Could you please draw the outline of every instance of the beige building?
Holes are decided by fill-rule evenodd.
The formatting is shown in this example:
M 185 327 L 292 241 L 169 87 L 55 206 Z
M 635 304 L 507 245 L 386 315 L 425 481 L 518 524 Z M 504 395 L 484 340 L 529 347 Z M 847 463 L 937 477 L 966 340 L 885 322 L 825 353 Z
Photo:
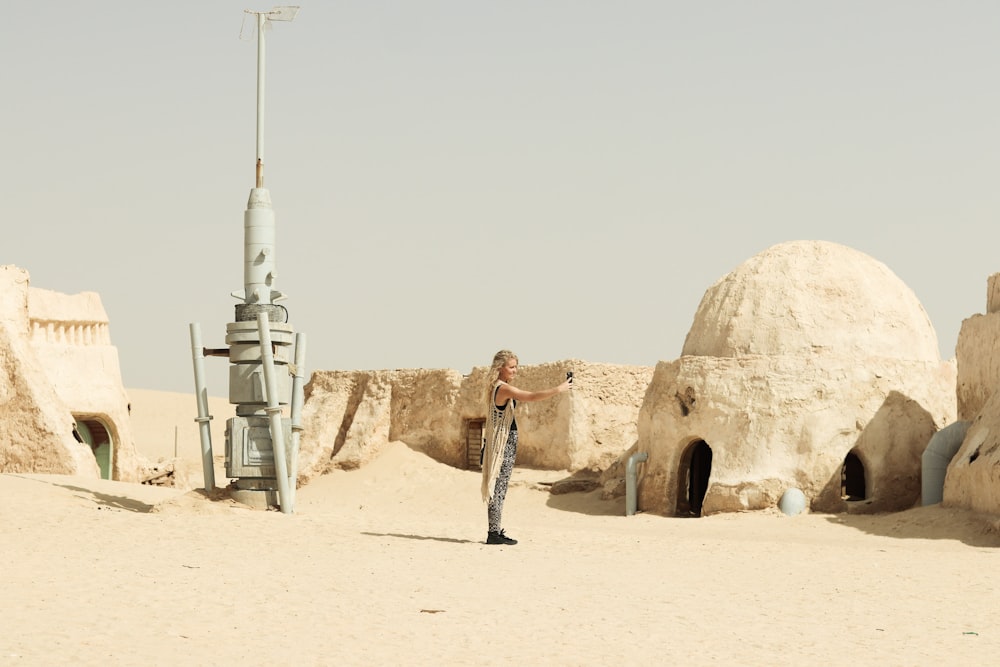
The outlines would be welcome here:
M 0 421 L 0 472 L 48 473 L 97 476 L 124 481 L 139 481 L 140 467 L 129 422 L 128 400 L 121 379 L 117 349 L 111 344 L 108 317 L 96 292 L 68 295 L 31 287 L 28 272 L 13 265 L 0 266 L 0 356 L 5 370 L 0 385 L 0 400 L 4 417 Z
M 885 265 L 856 250 L 828 242 L 804 241 L 780 244 L 754 256 L 709 288 L 701 301 L 679 360 L 659 363 L 640 413 L 637 451 L 649 456 L 639 471 L 638 509 L 673 515 L 696 515 L 774 507 L 787 489 L 801 490 L 812 510 L 873 512 L 910 508 L 920 499 L 920 456 L 934 432 L 955 420 L 955 365 L 940 359 L 936 334 L 918 298 Z

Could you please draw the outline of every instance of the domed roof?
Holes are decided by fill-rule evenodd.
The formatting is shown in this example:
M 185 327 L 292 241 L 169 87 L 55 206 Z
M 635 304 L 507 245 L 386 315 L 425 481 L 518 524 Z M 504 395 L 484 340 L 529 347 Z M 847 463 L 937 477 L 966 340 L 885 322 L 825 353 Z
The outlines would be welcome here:
M 711 286 L 704 294 L 684 344 L 682 355 L 724 357 L 832 354 L 837 356 L 858 358 L 879 357 L 918 361 L 941 361 L 936 334 L 925 310 L 912 291 L 884 264 L 861 252 L 842 245 L 821 241 L 794 241 L 776 245 L 751 258 Z

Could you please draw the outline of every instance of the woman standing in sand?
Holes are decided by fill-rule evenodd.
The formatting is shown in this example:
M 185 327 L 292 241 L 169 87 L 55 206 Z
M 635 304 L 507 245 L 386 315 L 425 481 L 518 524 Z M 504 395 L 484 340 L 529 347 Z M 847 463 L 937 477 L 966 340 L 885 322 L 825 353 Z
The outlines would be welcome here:
M 488 503 L 488 531 L 487 544 L 514 545 L 517 541 L 507 536 L 501 526 L 502 509 L 516 455 L 518 436 L 517 425 L 514 413 L 517 403 L 523 401 L 529 402 L 547 399 L 572 388 L 572 374 L 567 374 L 567 380 L 558 386 L 535 392 L 521 390 L 510 384 L 516 376 L 518 368 L 518 357 L 510 350 L 501 350 L 494 356 L 486 384 L 487 416 L 485 428 L 482 467 L 482 499 Z

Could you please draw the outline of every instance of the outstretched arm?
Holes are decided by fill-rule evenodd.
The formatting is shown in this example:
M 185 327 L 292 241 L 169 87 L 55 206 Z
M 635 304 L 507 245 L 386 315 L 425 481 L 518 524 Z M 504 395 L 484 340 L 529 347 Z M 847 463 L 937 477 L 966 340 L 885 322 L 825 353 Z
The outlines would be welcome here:
M 518 401 L 530 402 L 544 400 L 552 397 L 558 394 L 571 390 L 573 385 L 568 379 L 560 385 L 546 389 L 537 391 L 526 391 L 518 388 L 506 383 L 502 383 L 497 391 L 496 398 L 496 402 L 502 405 L 508 398 L 512 398 Z

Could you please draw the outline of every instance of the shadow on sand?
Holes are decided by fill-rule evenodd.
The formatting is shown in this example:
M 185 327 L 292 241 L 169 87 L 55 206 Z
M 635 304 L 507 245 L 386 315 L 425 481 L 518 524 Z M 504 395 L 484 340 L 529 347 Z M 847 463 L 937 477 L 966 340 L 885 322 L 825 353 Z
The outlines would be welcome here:
M 409 534 L 393 533 L 381 533 L 362 531 L 361 534 L 370 536 L 381 537 L 390 537 L 414 540 L 430 540 L 450 543 L 469 544 L 482 544 L 482 541 L 469 540 L 435 536 L 429 536 Z
M 893 513 L 873 514 L 845 514 L 829 515 L 824 518 L 831 523 L 879 536 L 904 539 L 956 540 L 970 546 L 994 548 L 1000 547 L 1000 522 L 996 518 L 957 508 L 944 508 L 937 504 Z
M 57 486 L 81 494 L 90 499 L 101 508 L 103 507 L 141 513 L 148 513 L 153 509 L 154 505 L 123 496 L 118 496 L 102 493 L 94 490 L 72 485 L 51 483 L 53 486 Z
M 244 507 L 232 499 L 228 488 L 216 488 L 209 494 L 203 489 L 195 489 L 175 498 L 150 503 L 131 497 L 106 493 L 94 489 L 72 484 L 61 483 L 54 480 L 59 476 L 53 475 L 34 476 L 26 475 L 15 475 L 19 478 L 65 489 L 74 493 L 80 498 L 91 501 L 97 505 L 98 509 L 109 509 L 126 511 L 138 513 L 154 513 L 164 506 L 179 502 L 183 499 L 191 499 L 187 502 L 208 501 L 213 504 L 223 504 Z
M 596 516 L 625 516 L 625 498 L 618 498 L 607 500 L 601 499 L 601 489 L 597 489 L 586 492 L 574 492 L 558 494 L 550 494 L 546 502 L 547 506 L 558 510 Z

